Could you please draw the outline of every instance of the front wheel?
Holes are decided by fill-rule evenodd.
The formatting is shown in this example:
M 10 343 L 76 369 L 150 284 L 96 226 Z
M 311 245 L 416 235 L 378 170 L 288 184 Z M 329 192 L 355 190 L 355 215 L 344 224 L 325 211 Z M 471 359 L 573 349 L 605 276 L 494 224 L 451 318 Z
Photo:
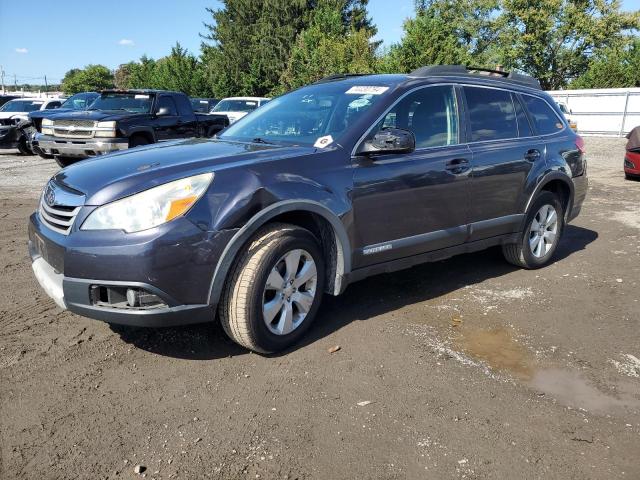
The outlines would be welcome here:
M 34 152 L 33 152 L 28 148 L 25 136 L 23 135 L 19 140 L 17 146 L 17 148 L 20 154 L 29 156 L 34 155 Z
M 549 263 L 556 250 L 562 234 L 564 225 L 564 208 L 558 196 L 548 191 L 542 191 L 532 204 L 528 213 L 525 227 L 518 243 L 503 245 L 503 253 L 507 261 L 522 268 L 533 269 L 542 267 Z
M 222 325 L 227 335 L 238 344 L 260 353 L 270 353 L 282 350 L 294 344 L 303 336 L 310 326 L 320 305 L 324 289 L 324 260 L 316 238 L 307 230 L 293 225 L 283 224 L 272 224 L 257 233 L 240 254 L 227 280 L 220 304 L 219 314 Z

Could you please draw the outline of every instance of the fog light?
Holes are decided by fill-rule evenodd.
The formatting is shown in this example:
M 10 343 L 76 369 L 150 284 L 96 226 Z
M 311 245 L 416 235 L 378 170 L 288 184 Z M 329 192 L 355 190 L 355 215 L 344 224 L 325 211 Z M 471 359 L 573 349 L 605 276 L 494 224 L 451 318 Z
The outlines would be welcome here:
M 129 307 L 145 307 L 157 305 L 163 303 L 161 299 L 156 295 L 150 293 L 143 290 L 138 289 L 128 288 L 126 292 L 127 303 Z

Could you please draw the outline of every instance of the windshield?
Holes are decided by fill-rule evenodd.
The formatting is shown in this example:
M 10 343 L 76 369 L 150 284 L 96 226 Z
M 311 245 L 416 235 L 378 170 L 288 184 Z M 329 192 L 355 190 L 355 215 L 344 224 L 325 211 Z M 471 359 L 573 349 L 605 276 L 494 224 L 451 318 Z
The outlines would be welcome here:
M 1 107 L 0 106 L 0 111 L 5 112 L 30 112 L 38 110 L 41 108 L 44 102 L 40 100 L 13 100 L 6 103 Z
M 389 87 L 359 86 L 349 86 L 342 82 L 309 86 L 272 100 L 266 105 L 227 128 L 219 137 L 225 139 L 247 141 L 254 141 L 258 139 L 268 142 L 285 142 L 303 145 L 326 146 L 338 140 L 363 114 L 384 97 Z
M 254 100 L 241 100 L 227 99 L 219 102 L 210 112 L 224 112 L 228 111 L 233 112 L 250 112 L 254 110 L 258 107 L 258 101 Z
M 76 110 L 84 110 L 88 108 L 92 103 L 99 95 L 95 94 L 80 93 L 70 97 L 62 104 L 61 108 Z
M 152 96 L 148 94 L 120 93 L 104 93 L 94 101 L 89 109 L 90 110 L 123 110 L 134 113 L 149 113 L 151 110 L 152 100 Z

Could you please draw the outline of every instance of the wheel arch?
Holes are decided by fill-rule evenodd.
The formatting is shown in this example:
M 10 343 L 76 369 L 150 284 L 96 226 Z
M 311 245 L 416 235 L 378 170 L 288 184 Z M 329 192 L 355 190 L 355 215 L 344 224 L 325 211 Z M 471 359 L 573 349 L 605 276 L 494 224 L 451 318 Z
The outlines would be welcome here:
M 268 223 L 277 222 L 282 222 L 294 224 L 310 230 L 318 237 L 325 255 L 327 272 L 327 293 L 334 295 L 341 293 L 345 286 L 345 275 L 351 271 L 351 251 L 350 242 L 345 228 L 340 218 L 320 203 L 308 200 L 287 200 L 273 204 L 257 213 L 234 235 L 225 248 L 217 264 L 213 275 L 209 292 L 209 304 L 214 305 L 218 304 L 224 285 L 232 265 L 240 251 L 259 229 Z
M 572 208 L 574 195 L 574 187 L 573 182 L 567 174 L 559 171 L 555 171 L 545 174 L 532 193 L 529 197 L 524 209 L 525 216 L 527 214 L 531 205 L 539 193 L 544 190 L 552 192 L 560 196 L 563 203 L 565 220 L 567 218 Z

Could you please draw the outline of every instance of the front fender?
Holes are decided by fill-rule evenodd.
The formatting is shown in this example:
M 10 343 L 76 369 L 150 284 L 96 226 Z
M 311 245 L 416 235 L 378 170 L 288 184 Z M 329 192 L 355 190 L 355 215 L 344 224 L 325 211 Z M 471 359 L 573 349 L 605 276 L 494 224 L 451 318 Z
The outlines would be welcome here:
M 351 248 L 348 236 L 342 221 L 330 210 L 320 203 L 304 199 L 297 200 L 286 200 L 275 203 L 255 214 L 233 237 L 224 250 L 217 264 L 210 286 L 209 302 L 212 306 L 218 304 L 226 279 L 233 262 L 242 248 L 257 231 L 275 217 L 288 212 L 307 212 L 319 215 L 329 222 L 335 235 L 336 249 L 336 266 L 334 286 L 334 294 L 340 293 L 343 288 L 343 280 L 346 274 L 351 271 Z

